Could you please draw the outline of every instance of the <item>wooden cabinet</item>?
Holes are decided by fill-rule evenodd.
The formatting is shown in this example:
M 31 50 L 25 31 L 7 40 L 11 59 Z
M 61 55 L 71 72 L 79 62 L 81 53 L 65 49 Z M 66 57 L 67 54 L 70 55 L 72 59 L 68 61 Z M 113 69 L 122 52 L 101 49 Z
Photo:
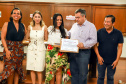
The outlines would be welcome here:
M 80 8 L 82 8 L 86 10 L 86 14 L 88 14 L 86 16 L 87 20 L 91 21 L 91 5 L 78 5 L 74 4 L 70 5 L 65 5 L 61 4 L 59 5 L 55 5 L 54 8 L 54 13 L 58 13 L 62 14 L 64 22 L 64 27 L 68 30 L 70 30 L 72 26 L 75 22 L 75 20 L 68 20 L 67 21 L 66 16 L 72 15 L 73 16 L 75 16 L 75 11 Z
M 103 25 L 104 19 L 106 15 L 110 15 L 110 14 L 115 16 L 115 23 L 114 27 L 117 29 L 118 29 L 124 33 L 125 31 L 126 33 L 126 6 L 93 6 L 93 22 L 95 25 L 97 29 L 97 30 L 104 27 Z
M 43 20 L 48 27 L 51 23 L 51 5 L 49 4 L 38 4 L 24 3 L 16 3 L 16 5 L 15 6 L 21 9 L 23 15 L 22 20 L 22 24 L 23 22 L 26 26 L 27 28 L 29 24 L 30 25 L 31 20 L 32 22 L 32 17 L 31 19 L 30 14 L 32 14 L 37 10 L 41 12 L 43 17 Z
M 10 3 L 0 3 L 0 14 L 1 12 L 0 19 L 0 32 L 1 30 L 1 29 L 4 23 L 9 21 L 10 15 L 11 17 L 11 12 L 14 7 L 14 4 Z
M 67 20 L 66 17 L 70 15 L 75 16 L 75 10 L 82 8 L 86 10 L 86 16 L 87 20 L 94 23 L 97 29 L 97 30 L 104 27 L 103 24 L 105 15 L 111 14 L 115 16 L 115 18 L 116 18 L 114 27 L 118 29 L 124 33 L 126 33 L 126 24 L 125 26 L 126 20 L 126 5 L 119 5 L 101 4 L 94 4 L 76 3 L 53 3 L 35 2 L 23 2 L 19 3 L 17 0 L 17 2 L 3 3 L 0 2 L 0 10 L 2 18 L 1 16 L 0 19 L 0 31 L 2 27 L 4 23 L 4 22 L 9 21 L 10 14 L 13 8 L 16 7 L 20 8 L 22 12 L 23 16 L 22 19 L 22 23 L 24 23 L 28 28 L 28 26 L 32 20 L 32 17 L 31 19 L 30 14 L 32 14 L 37 10 L 38 10 L 42 13 L 43 19 L 47 27 L 53 24 L 53 15 L 56 13 L 61 13 L 63 16 L 64 23 L 64 27 L 68 30 L 70 30 L 72 26 L 75 22 L 75 20 Z
M 29 3 L 16 3 L 15 6 L 21 9 L 23 15 L 22 20 L 22 21 L 26 26 L 27 27 L 30 23 L 32 19 L 30 18 L 30 14 L 33 14 L 34 12 L 34 11 L 38 10 L 42 13 L 43 17 L 43 19 L 46 25 L 48 26 L 53 24 L 53 16 L 55 13 L 59 13 L 63 15 L 64 23 L 64 27 L 68 29 L 69 30 L 72 26 L 74 22 L 75 24 L 75 20 L 68 20 L 67 21 L 66 16 L 70 15 L 74 16 L 75 14 L 75 10 L 80 8 L 84 8 L 86 10 L 87 16 L 87 18 L 90 22 L 91 20 L 91 5 L 78 5 L 74 4 L 76 5 L 72 5 L 56 4 L 41 4 L 35 3 L 37 4 Z

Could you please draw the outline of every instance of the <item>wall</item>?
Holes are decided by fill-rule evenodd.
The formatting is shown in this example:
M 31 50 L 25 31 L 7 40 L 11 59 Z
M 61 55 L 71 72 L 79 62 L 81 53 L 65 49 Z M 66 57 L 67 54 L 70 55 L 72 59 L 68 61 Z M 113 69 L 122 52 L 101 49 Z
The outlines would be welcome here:
M 123 49 L 121 57 L 126 58 L 126 36 L 124 36 L 124 40 Z
M 0 0 L 3 1 L 30 1 L 34 2 L 32 1 L 39 2 L 52 2 L 65 3 L 102 3 L 106 4 L 104 3 L 109 4 L 126 4 L 126 0 Z

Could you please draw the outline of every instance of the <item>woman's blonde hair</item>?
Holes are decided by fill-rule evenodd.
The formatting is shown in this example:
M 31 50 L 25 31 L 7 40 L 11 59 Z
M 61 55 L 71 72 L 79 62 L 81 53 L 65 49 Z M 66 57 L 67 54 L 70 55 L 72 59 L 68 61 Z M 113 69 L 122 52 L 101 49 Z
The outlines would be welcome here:
M 40 11 L 36 11 L 33 13 L 32 22 L 31 20 L 30 24 L 33 28 L 35 25 L 35 20 L 34 22 L 33 18 L 35 14 L 39 14 L 40 15 L 42 19 L 41 19 L 40 24 L 40 25 L 42 28 L 45 24 L 43 20 L 41 20 L 43 19 L 42 15 Z

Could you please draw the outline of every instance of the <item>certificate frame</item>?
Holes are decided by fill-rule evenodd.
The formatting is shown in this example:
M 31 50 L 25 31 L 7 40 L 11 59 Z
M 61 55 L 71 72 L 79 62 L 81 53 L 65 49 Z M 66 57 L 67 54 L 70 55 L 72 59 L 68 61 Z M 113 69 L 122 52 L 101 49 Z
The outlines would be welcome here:
M 61 39 L 60 42 L 60 52 L 66 52 L 75 53 L 79 53 L 79 46 L 78 48 L 76 44 L 76 51 L 66 50 L 62 49 L 63 43 L 62 45 L 62 40 L 65 40 L 63 39 Z M 74 41 L 72 42 L 77 41 L 75 42 L 79 43 L 79 41 L 75 39 L 66 39 L 68 41 Z M 69 46 L 68 45 L 68 47 L 69 47 Z

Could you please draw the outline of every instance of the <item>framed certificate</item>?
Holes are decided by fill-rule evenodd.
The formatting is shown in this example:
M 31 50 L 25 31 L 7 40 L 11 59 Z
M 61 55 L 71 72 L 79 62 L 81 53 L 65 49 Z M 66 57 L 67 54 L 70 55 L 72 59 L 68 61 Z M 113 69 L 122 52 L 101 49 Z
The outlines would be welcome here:
M 61 39 L 61 40 L 60 44 L 61 42 L 60 47 L 60 52 L 68 52 L 79 53 L 79 47 L 77 47 L 77 46 L 79 42 L 78 40 L 68 39 Z

